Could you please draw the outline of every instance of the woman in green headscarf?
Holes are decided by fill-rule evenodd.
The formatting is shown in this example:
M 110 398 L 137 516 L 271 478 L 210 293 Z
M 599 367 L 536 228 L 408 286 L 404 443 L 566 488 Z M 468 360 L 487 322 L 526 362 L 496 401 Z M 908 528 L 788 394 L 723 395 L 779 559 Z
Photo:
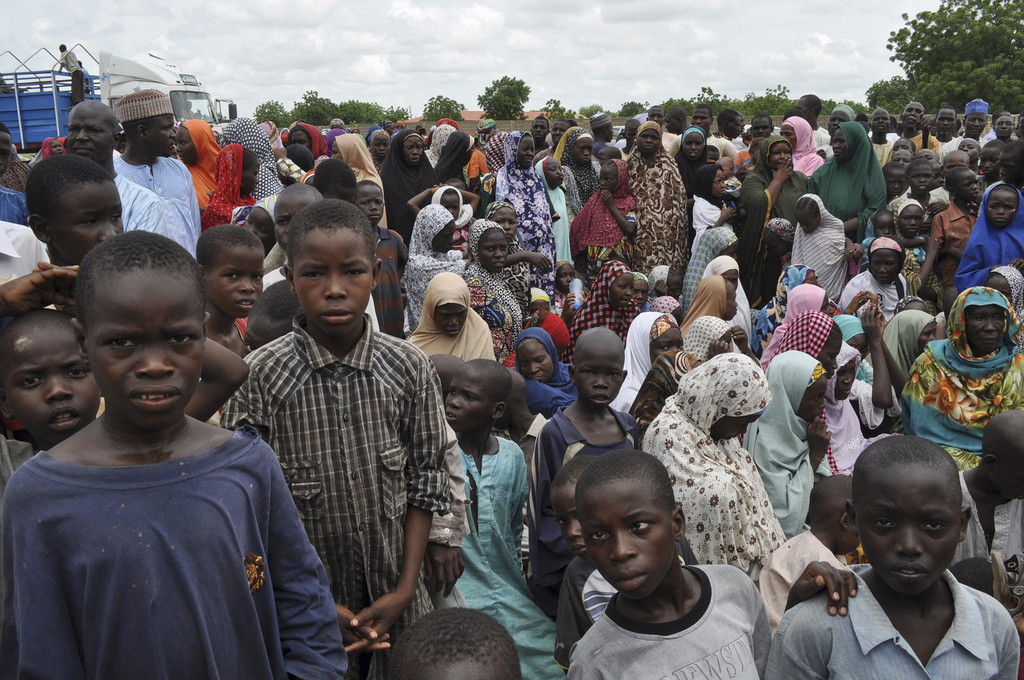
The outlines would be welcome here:
M 793 169 L 792 148 L 788 140 L 779 135 L 771 135 L 762 143 L 757 164 L 744 181 L 740 191 L 740 199 L 748 214 L 740 239 L 740 249 L 737 257 L 744 286 L 752 309 L 760 308 L 773 298 L 782 270 L 781 260 L 763 239 L 768 221 L 774 218 L 783 218 L 796 225 L 796 202 L 807 191 L 808 178 Z
M 829 213 L 844 221 L 844 231 L 849 238 L 859 243 L 864 239 L 868 220 L 875 211 L 885 207 L 887 194 L 885 181 L 871 142 L 863 126 L 858 122 L 841 122 L 832 140 L 833 157 L 815 171 L 808 184 L 808 192 L 819 195 Z

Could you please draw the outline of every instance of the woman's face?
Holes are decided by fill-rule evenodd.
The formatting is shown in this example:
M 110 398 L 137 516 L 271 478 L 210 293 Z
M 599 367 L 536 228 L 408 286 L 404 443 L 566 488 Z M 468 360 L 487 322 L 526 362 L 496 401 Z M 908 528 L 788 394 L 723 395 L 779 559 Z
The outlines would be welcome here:
M 176 133 L 175 137 L 179 160 L 185 164 L 195 166 L 198 162 L 198 153 L 188 129 L 185 125 L 180 125 Z
M 827 384 L 825 376 L 821 376 L 806 389 L 795 415 L 807 422 L 811 422 L 824 413 L 825 403 L 825 395 Z
M 903 209 L 900 213 L 898 217 L 900 229 L 906 238 L 915 238 L 918 236 L 924 221 L 924 212 L 922 208 L 912 205 Z
M 865 334 L 861 333 L 846 341 L 848 345 L 849 345 L 858 351 L 863 359 L 866 358 L 869 348 L 869 344 Z
M 785 164 L 791 163 L 792 159 L 792 149 L 788 143 L 776 141 L 771 147 L 768 154 L 768 165 L 770 170 L 776 171 Z
M 739 240 L 735 239 L 719 253 L 719 256 L 734 256 L 738 252 L 739 248 Z
M 390 139 L 385 135 L 375 135 L 370 145 L 371 156 L 376 160 L 382 160 L 385 158 L 390 147 Z
M 789 124 L 783 124 L 780 129 L 780 133 L 790 144 L 791 148 L 796 148 L 797 144 L 797 139 L 794 128 Z
M 847 152 L 848 148 L 844 133 L 840 130 L 837 130 L 833 136 L 831 145 L 837 162 L 841 162 L 845 160 L 847 156 Z
M 731 321 L 735 317 L 738 310 L 736 295 L 736 286 L 727 281 L 726 308 L 722 318 L 727 321 Z
M 687 159 L 692 161 L 698 159 L 704 151 L 705 145 L 705 141 L 698 132 L 691 132 L 685 138 L 682 146 L 684 155 Z
M 628 272 L 616 278 L 611 285 L 609 291 L 609 300 L 612 306 L 616 308 L 624 308 L 629 304 L 633 297 L 634 291 L 634 278 L 632 272 Z
M 481 265 L 484 269 L 493 274 L 500 273 L 504 266 L 508 253 L 508 241 L 503 231 L 496 229 L 490 229 L 481 236 L 478 246 L 478 254 Z
M 636 301 L 639 306 L 643 307 L 648 302 L 649 296 L 649 283 L 646 281 L 634 280 L 634 301 Z
M 818 209 L 809 209 L 797 210 L 795 214 L 799 227 L 807 234 L 811 234 L 815 232 L 820 225 L 821 218 Z
M 532 136 L 527 134 L 522 137 L 518 146 L 516 158 L 518 166 L 522 169 L 527 169 L 532 166 L 535 149 L 535 144 Z
M 618 173 L 618 169 L 615 163 L 611 161 L 607 161 L 602 164 L 599 176 L 599 188 L 614 193 L 616 189 L 619 180 Z
M 585 164 L 590 163 L 592 157 L 594 140 L 591 138 L 579 138 L 576 142 L 573 148 L 573 157 L 580 163 Z
M 836 370 L 837 366 L 836 359 L 841 349 L 842 339 L 841 331 L 838 326 L 833 325 L 832 329 L 817 358 L 818 361 L 826 371 L 827 377 L 832 377 Z
M 985 356 L 994 352 L 1004 332 L 1006 325 L 1006 314 L 1003 308 L 998 305 L 969 306 L 964 310 L 967 339 L 973 356 L 978 357 Z
M 564 180 L 564 176 L 561 165 L 554 159 L 549 159 L 543 166 L 544 177 L 549 187 L 553 189 L 561 186 Z
M 409 165 L 417 165 L 422 157 L 424 148 L 422 139 L 417 135 L 410 134 L 403 142 L 403 154 L 406 160 Z
M 850 395 L 856 375 L 856 362 L 852 360 L 837 370 L 836 383 L 834 393 L 836 400 L 841 401 L 847 399 Z
M 575 271 L 571 264 L 562 264 L 558 269 L 556 273 L 556 280 L 555 285 L 559 292 L 566 294 L 569 292 L 569 287 L 572 281 L 575 277 Z
M 725 185 L 725 176 L 723 170 L 719 169 L 713 182 L 711 190 L 712 195 L 718 198 L 724 197 L 726 192 Z
M 746 416 L 724 416 L 714 423 L 709 429 L 709 434 L 714 441 L 725 441 L 737 437 L 745 432 L 749 425 L 756 421 L 761 416 L 760 412 Z
M 64 147 L 63 147 L 58 139 L 53 139 L 50 143 L 51 155 L 60 155 L 65 153 Z M 1012 128 L 1012 120 L 1011 122 L 1011 130 Z
M 516 213 L 510 208 L 506 207 L 499 208 L 492 216 L 491 220 L 501 226 L 509 242 L 515 237 L 517 229 L 518 221 Z
M 736 288 L 739 284 L 738 275 L 739 277 L 738 269 L 731 269 L 724 272 L 720 275 Z
M 553 376 L 554 366 L 551 357 L 541 342 L 529 338 L 524 340 L 518 345 L 517 352 L 521 375 L 527 379 L 545 383 Z
M 664 332 L 650 344 L 650 357 L 652 365 L 661 354 L 669 351 L 681 349 L 682 345 L 682 336 L 680 331 L 677 327 L 672 327 Z
M 648 129 L 636 137 L 635 146 L 639 149 L 642 156 L 646 159 L 652 158 L 655 154 L 658 148 L 662 144 L 661 137 L 654 129 Z
M 307 132 L 302 128 L 297 126 L 289 132 L 289 144 L 300 144 L 311 150 L 312 142 Z
M 432 240 L 431 245 L 433 250 L 439 253 L 446 253 L 450 251 L 452 247 L 452 238 L 456 230 L 456 225 L 453 219 L 439 232 L 435 236 Z
M 252 194 L 256 187 L 260 166 L 258 162 L 254 162 L 250 164 L 243 164 L 240 180 L 240 196 L 247 196 Z
M 435 324 L 446 336 L 454 338 L 459 336 L 465 324 L 468 313 L 467 307 L 457 303 L 447 303 L 437 306 L 434 311 L 433 318 Z
M 917 352 L 919 356 L 922 352 L 923 353 L 928 343 L 936 339 L 938 325 L 936 321 L 932 321 L 924 326 L 918 337 L 917 344 L 918 348 Z
M 890 285 L 895 281 L 900 269 L 900 260 L 899 253 L 893 250 L 887 249 L 881 249 L 874 252 L 869 255 L 869 269 L 873 277 L 882 285 Z

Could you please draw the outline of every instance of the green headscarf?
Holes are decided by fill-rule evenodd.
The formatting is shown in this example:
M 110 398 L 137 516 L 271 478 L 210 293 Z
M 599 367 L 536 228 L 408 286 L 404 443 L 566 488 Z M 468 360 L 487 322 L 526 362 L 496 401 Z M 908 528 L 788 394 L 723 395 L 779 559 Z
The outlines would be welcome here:
M 909 377 L 909 371 L 920 354 L 918 343 L 919 335 L 927 325 L 935 320 L 933 316 L 925 312 L 917 310 L 904 310 L 892 317 L 891 321 L 887 324 L 883 335 L 883 339 L 890 353 L 903 373 L 905 377 Z
M 848 117 L 849 121 L 854 121 L 856 114 L 854 110 L 848 105 L 844 104 L 840 104 L 833 108 L 832 114 L 835 114 L 837 111 L 845 113 Z
M 809 192 L 817 194 L 831 214 L 844 221 L 854 218 L 858 218 L 857 243 L 864 239 L 868 220 L 873 213 L 886 205 L 887 191 L 881 168 L 869 137 L 861 124 L 855 121 L 839 123 L 839 129 L 843 132 L 847 145 L 847 153 L 842 162 L 832 157 L 814 173 L 808 184 Z
M 740 247 L 737 257 L 744 288 L 747 292 L 751 308 L 760 308 L 773 298 L 782 271 L 781 260 L 764 245 L 764 231 L 770 218 L 783 218 L 796 224 L 795 207 L 800 197 L 807 191 L 808 178 L 803 174 L 794 170 L 791 176 L 783 185 L 776 201 L 772 204 L 767 190 L 772 181 L 773 173 L 768 166 L 768 158 L 771 147 L 778 143 L 790 144 L 785 138 L 779 135 L 771 135 L 761 145 L 757 164 L 744 180 L 740 192 L 740 201 L 748 211 L 744 228 L 740 240 Z

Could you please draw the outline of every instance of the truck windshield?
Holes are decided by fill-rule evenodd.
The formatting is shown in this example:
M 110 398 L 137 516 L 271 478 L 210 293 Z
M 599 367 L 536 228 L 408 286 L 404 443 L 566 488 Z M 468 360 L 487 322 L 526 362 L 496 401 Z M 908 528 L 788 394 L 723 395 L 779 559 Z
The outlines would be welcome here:
M 201 119 L 212 125 L 217 122 L 213 112 L 212 103 L 209 94 L 203 93 L 180 91 L 171 91 L 170 96 L 176 120 L 183 121 L 197 119 Z

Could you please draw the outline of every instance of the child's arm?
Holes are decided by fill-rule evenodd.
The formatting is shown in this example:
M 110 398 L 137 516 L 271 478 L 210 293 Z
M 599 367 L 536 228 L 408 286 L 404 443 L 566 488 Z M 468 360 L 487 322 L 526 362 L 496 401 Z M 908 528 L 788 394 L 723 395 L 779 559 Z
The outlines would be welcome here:
M 200 382 L 185 410 L 185 414 L 203 422 L 212 417 L 247 379 L 249 372 L 249 367 L 243 359 L 233 352 L 213 341 L 207 341 L 205 354 L 201 369 Z
M 48 263 L 37 263 L 39 270 L 0 285 L 0 317 L 17 316 L 52 305 L 70 307 L 74 305 L 73 297 L 78 266 L 64 267 L 57 267 Z
M 463 200 L 469 204 L 475 214 L 479 206 L 480 201 L 480 197 L 476 194 L 468 191 L 459 190 Z
M 625 236 L 633 236 L 636 231 L 636 223 L 623 216 L 615 204 L 613 195 L 609 190 L 602 189 L 600 194 L 602 200 L 621 230 Z
M 407 201 L 407 206 L 414 217 L 420 212 L 422 202 L 432 195 L 438 187 L 434 186 L 423 191 L 413 197 Z
M 871 359 L 874 370 L 872 386 L 872 403 L 876 409 L 885 410 L 893 407 L 893 393 L 887 363 L 885 356 L 886 350 L 882 337 L 882 330 L 884 318 L 881 312 L 877 307 L 871 306 L 865 310 L 861 318 L 865 333 L 868 340 Z
M 466 508 L 465 475 L 457 442 L 452 433 L 448 433 L 449 437 L 445 455 L 445 468 L 450 480 L 451 507 L 449 513 L 443 516 L 435 514 L 432 518 L 431 529 L 427 546 L 427 557 L 424 564 L 425 570 L 425 581 L 429 582 L 433 581 L 435 592 L 443 592 L 444 598 L 448 597 L 464 570 L 464 563 L 460 549 L 466 526 Z
M 505 263 L 505 269 L 519 263 L 525 262 L 535 267 L 542 272 L 550 271 L 552 264 L 550 260 L 544 255 L 540 253 L 531 251 L 524 250 L 519 252 L 509 254 Z
M 936 299 L 936 294 L 929 283 L 929 279 L 932 272 L 939 248 L 939 244 L 936 239 L 929 237 L 926 240 L 926 257 L 924 262 L 921 267 L 919 274 L 921 281 L 921 286 L 918 293 L 923 299 L 933 299 L 934 302 L 941 303 L 941 300 Z

